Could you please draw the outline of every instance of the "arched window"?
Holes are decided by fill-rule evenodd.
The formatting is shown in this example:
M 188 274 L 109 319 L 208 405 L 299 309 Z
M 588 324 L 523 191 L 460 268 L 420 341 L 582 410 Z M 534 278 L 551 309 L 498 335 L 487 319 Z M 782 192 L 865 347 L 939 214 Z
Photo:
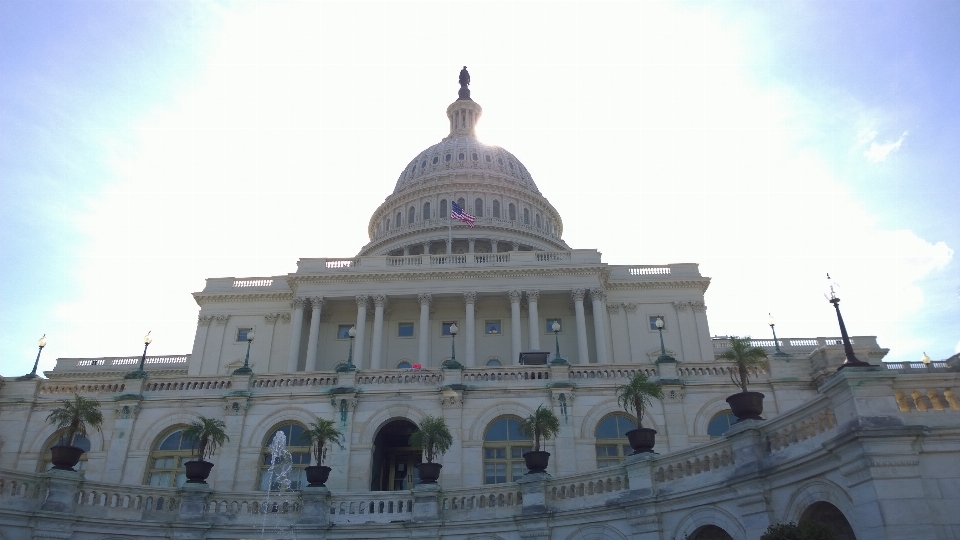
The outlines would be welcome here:
M 406 223 L 411 224 L 415 222 L 415 209 L 412 205 L 408 210 L 408 219 Z
M 425 202 L 423 205 L 423 209 L 422 218 L 423 220 L 427 220 L 431 218 L 431 207 L 430 202 Z
M 388 230 L 389 231 L 391 227 L 391 220 L 388 218 L 386 221 L 386 230 Z
M 90 441 L 84 435 L 76 434 L 69 445 L 83 449 L 84 451 L 78 464 L 73 468 L 81 474 L 85 471 L 87 463 L 87 457 L 91 447 Z M 52 468 L 52 458 L 50 448 L 60 443 L 65 436 L 64 432 L 58 432 L 55 436 L 50 439 L 40 459 L 38 472 L 44 472 Z
M 529 209 L 525 208 L 523 210 L 523 220 L 524 224 L 529 225 L 530 223 L 530 218 Z
M 159 442 L 152 449 L 148 463 L 147 482 L 150 486 L 171 487 L 181 487 L 186 481 L 184 463 L 196 459 L 193 455 L 193 441 L 182 437 L 184 427 L 178 427 L 159 438 Z
M 474 208 L 476 217 L 483 217 L 483 200 L 479 198 L 476 198 Z
M 633 419 L 622 413 L 607 415 L 598 424 L 595 431 L 596 442 L 595 444 L 598 469 L 617 465 L 624 457 L 632 453 L 632 449 L 626 439 L 626 432 L 635 429 L 636 425 Z
M 711 437 L 718 437 L 724 435 L 736 421 L 736 417 L 728 410 L 716 414 L 710 421 L 708 425 L 707 432 Z
M 492 213 L 494 218 L 500 218 L 500 204 L 498 200 L 494 200 L 492 204 Z
M 291 454 L 292 462 L 292 469 L 289 474 L 290 484 L 290 489 L 298 490 L 306 484 L 305 467 L 310 464 L 311 454 L 309 444 L 302 437 L 305 428 L 298 423 L 291 422 L 279 426 L 270 432 L 262 444 L 259 490 L 267 491 L 268 486 L 271 491 L 280 489 L 280 485 L 278 480 L 271 470 L 273 459 L 269 445 L 273 440 L 277 432 L 283 432 L 286 437 L 287 449 Z
M 457 202 L 460 207 L 465 209 L 465 199 L 461 197 L 462 198 L 459 198 Z
M 512 482 L 521 478 L 525 470 L 525 463 L 523 459 L 523 453 L 532 450 L 532 441 L 529 436 L 521 435 L 519 429 L 521 419 L 514 417 L 507 417 L 496 420 L 487 427 L 484 436 L 483 452 L 484 460 L 484 484 L 491 484 Z
M 516 213 L 516 208 L 514 204 L 510 202 L 508 209 L 509 216 L 509 220 L 514 221 L 515 221 L 517 216 Z
M 398 229 L 401 225 L 402 219 L 402 213 L 397 211 L 395 223 L 396 221 L 396 226 Z
M 537 229 L 542 228 L 542 223 L 540 214 L 536 214 L 535 221 Z
M 398 362 L 397 367 L 399 369 L 412 369 L 412 364 L 409 362 L 405 360 Z
M 448 211 L 447 206 L 447 200 L 443 198 L 440 202 L 440 209 L 438 217 L 443 218 L 450 218 Z
M 486 366 L 491 367 L 502 366 L 502 361 L 498 358 L 494 357 L 487 360 L 486 365 Z

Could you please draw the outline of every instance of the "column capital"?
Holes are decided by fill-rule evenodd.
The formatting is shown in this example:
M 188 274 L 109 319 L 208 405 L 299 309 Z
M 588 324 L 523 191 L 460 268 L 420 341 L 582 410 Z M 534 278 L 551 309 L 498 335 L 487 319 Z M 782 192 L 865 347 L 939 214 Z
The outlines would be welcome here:
M 419 293 L 418 296 L 418 300 L 420 305 L 429 305 L 432 301 L 432 297 L 431 293 Z
M 694 312 L 705 312 L 707 308 L 704 302 L 690 302 L 690 306 L 691 306 Z
M 265 322 L 268 324 L 274 324 L 281 315 L 282 314 L 276 313 L 269 313 L 264 315 Z
M 574 289 L 570 292 L 572 297 L 575 302 L 582 302 L 584 299 L 586 293 L 585 289 Z
M 373 302 L 376 307 L 382 307 L 386 305 L 387 299 L 386 295 L 377 294 L 372 296 Z
M 589 290 L 590 295 L 593 300 L 598 300 L 602 301 L 605 300 L 606 296 L 605 290 L 601 288 L 594 288 Z
M 521 291 L 517 290 L 510 290 L 509 292 L 508 290 L 508 295 L 511 302 L 512 303 L 519 303 L 521 299 L 522 293 Z
M 631 313 L 636 313 L 637 311 L 637 304 L 635 303 L 624 303 L 623 306 L 626 312 Z
M 609 313 L 619 313 L 622 304 L 614 302 L 614 303 L 607 304 L 606 308 Z
M 464 292 L 463 294 L 465 303 L 468 304 L 474 304 L 476 301 L 477 293 L 475 292 Z
M 540 291 L 538 290 L 527 290 L 529 291 L 525 291 L 527 296 L 528 302 L 537 302 L 539 298 L 539 295 Z
M 201 326 L 209 326 L 212 321 L 213 321 L 214 317 L 209 315 L 198 315 L 198 325 Z
M 295 297 L 291 303 L 291 307 L 295 309 L 303 309 L 307 303 L 307 299 L 303 297 Z
M 369 298 L 368 295 L 356 295 L 355 300 L 356 298 L 356 303 L 358 308 L 362 308 L 361 307 L 365 308 L 367 304 Z
M 225 325 L 229 319 L 229 315 L 217 315 L 216 314 L 215 319 L 218 325 Z
M 324 302 L 324 298 L 320 296 L 310 297 L 310 302 L 313 309 L 322 309 Z

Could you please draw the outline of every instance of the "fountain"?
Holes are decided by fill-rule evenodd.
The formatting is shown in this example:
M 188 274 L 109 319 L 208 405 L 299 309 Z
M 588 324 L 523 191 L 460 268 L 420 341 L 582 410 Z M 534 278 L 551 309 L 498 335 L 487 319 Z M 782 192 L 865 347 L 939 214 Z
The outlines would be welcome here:
M 274 538 L 295 540 L 296 534 L 291 525 L 285 524 L 282 515 L 294 511 L 293 504 L 286 495 L 292 494 L 290 474 L 292 469 L 292 456 L 287 447 L 286 435 L 282 432 L 278 431 L 269 445 L 271 460 L 267 474 L 266 496 L 261 508 L 263 517 L 261 528 L 261 539 L 268 528 L 267 520 L 270 515 L 274 516 L 273 525 L 269 527 Z M 271 494 L 276 495 L 276 500 L 271 503 Z

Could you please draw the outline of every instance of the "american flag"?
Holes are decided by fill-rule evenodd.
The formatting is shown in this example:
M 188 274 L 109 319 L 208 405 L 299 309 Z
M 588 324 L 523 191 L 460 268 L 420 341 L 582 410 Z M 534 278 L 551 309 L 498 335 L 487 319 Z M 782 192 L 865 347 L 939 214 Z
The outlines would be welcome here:
M 452 203 L 452 208 L 450 217 L 452 218 L 468 224 L 473 228 L 476 217 L 465 212 L 461 206 L 455 202 L 451 201 Z

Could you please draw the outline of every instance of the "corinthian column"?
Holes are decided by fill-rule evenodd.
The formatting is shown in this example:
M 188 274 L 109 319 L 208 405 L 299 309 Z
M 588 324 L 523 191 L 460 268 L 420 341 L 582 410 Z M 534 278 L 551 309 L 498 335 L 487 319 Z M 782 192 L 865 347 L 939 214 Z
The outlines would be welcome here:
M 382 346 L 383 326 L 384 310 L 386 299 L 386 295 L 374 295 L 373 299 L 375 307 L 373 339 L 371 350 L 371 358 L 370 363 L 371 369 L 382 369 Z
M 363 360 L 365 340 L 365 331 L 368 295 L 356 295 L 356 301 L 358 310 L 357 315 L 355 343 L 353 360 L 354 364 L 359 371 L 363 365 Z
M 512 362 L 518 362 L 521 349 L 521 332 L 520 309 L 521 291 L 517 290 L 508 291 L 511 304 L 511 328 Z
M 593 305 L 593 313 L 597 359 L 597 363 L 610 363 L 606 345 L 606 331 L 604 322 L 605 304 L 605 293 L 603 289 L 591 289 L 590 293 Z
M 475 312 L 476 292 L 467 292 L 463 293 L 465 302 L 465 349 L 465 366 L 472 367 L 476 365 L 475 352 Z
M 585 313 L 583 302 L 585 294 L 585 289 L 574 289 L 571 293 L 574 301 L 576 320 L 576 325 L 578 352 L 578 364 L 589 364 L 589 358 L 586 329 Z
M 540 350 L 538 305 L 539 291 L 526 291 L 528 302 L 529 336 L 529 344 L 530 350 Z
M 418 362 L 424 366 L 428 366 L 429 350 L 429 311 L 432 298 L 431 293 L 422 293 L 418 295 L 418 300 L 420 304 L 419 342 L 419 349 Z
M 295 298 L 291 304 L 293 311 L 291 325 L 291 333 L 287 371 L 292 373 L 297 371 L 299 357 L 303 318 L 303 312 L 306 302 L 306 298 Z
M 310 301 L 312 309 L 312 313 L 309 332 L 307 354 L 305 364 L 305 370 L 319 370 L 318 361 L 317 357 L 321 312 L 324 301 L 322 297 L 311 297 Z

